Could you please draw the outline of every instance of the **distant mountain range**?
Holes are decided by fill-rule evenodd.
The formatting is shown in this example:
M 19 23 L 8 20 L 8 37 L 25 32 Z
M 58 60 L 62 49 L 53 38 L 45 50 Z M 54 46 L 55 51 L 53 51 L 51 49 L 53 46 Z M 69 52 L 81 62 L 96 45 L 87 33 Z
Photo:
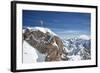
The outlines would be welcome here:
M 68 53 L 67 57 L 69 57 L 69 60 L 88 60 L 88 59 L 91 59 L 91 40 L 90 39 L 83 39 L 83 38 L 72 38 L 72 39 L 66 39 L 66 40 L 63 40 L 64 47 L 65 51 Z M 77 56 L 78 56 L 78 57 Z M 78 58 L 78 59 L 77 59 Z

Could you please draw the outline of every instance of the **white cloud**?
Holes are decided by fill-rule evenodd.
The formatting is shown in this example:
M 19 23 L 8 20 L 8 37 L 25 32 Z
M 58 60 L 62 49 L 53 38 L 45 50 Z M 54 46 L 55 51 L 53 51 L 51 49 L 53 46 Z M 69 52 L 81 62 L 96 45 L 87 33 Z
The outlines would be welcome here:
M 80 35 L 79 38 L 82 39 L 89 40 L 91 38 L 89 36 L 85 35 Z

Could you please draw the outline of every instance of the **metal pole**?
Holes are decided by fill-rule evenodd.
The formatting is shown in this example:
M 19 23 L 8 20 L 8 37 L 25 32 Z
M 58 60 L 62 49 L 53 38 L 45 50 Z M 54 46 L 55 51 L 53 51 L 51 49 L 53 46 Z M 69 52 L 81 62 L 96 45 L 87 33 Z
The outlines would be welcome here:
M 41 19 L 40 23 L 43 28 L 43 21 Z

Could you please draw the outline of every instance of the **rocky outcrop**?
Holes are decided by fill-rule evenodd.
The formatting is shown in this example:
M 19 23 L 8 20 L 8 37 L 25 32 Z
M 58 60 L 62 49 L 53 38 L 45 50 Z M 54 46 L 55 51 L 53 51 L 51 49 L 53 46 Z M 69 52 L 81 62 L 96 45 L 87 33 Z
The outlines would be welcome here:
M 23 40 L 27 41 L 27 42 L 41 53 L 43 54 L 47 54 L 46 59 L 45 57 L 45 61 L 54 61 L 67 60 L 67 57 L 65 57 L 66 54 L 63 49 L 63 43 L 61 39 L 57 36 L 53 35 L 49 32 L 48 31 L 45 33 L 39 30 L 26 29 L 24 33 L 23 34 Z

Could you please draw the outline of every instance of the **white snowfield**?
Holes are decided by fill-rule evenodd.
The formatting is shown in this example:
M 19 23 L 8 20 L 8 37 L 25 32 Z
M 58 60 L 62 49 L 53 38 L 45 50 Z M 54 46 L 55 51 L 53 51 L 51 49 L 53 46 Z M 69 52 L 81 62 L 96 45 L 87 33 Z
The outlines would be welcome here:
M 38 54 L 37 56 L 36 50 L 37 49 L 35 49 L 31 46 L 25 41 L 23 41 L 23 63 L 32 63 L 37 62 Z
M 30 45 L 25 41 L 23 41 L 23 63 L 30 63 L 43 62 L 45 60 L 46 54 L 42 54 L 38 52 L 35 48 Z

